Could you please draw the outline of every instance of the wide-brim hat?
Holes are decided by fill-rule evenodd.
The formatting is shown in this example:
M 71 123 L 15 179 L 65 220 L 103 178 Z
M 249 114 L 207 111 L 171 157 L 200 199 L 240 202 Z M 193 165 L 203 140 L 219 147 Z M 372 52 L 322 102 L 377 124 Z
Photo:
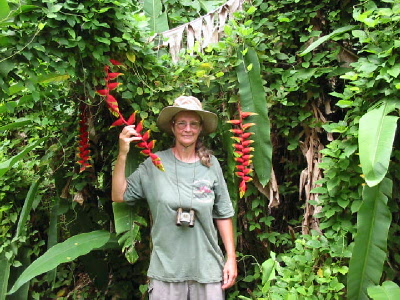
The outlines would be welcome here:
M 157 126 L 163 131 L 170 134 L 173 134 L 171 127 L 171 121 L 174 116 L 178 113 L 182 111 L 193 111 L 197 113 L 201 118 L 202 122 L 202 134 L 209 134 L 215 131 L 217 127 L 218 123 L 218 118 L 216 114 L 205 110 L 203 110 L 201 102 L 196 98 L 192 96 L 180 96 L 174 100 L 174 105 L 163 108 L 158 117 L 157 122 Z

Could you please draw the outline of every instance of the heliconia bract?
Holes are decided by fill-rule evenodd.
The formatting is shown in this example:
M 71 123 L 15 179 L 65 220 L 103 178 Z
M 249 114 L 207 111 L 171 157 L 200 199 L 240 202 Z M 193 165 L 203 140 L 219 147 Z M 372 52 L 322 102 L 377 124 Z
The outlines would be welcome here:
M 254 123 L 243 123 L 243 120 L 248 117 L 257 114 L 253 112 L 242 112 L 239 104 L 239 119 L 232 120 L 226 121 L 236 127 L 229 130 L 235 135 L 231 138 L 236 142 L 232 144 L 235 150 L 234 153 L 235 156 L 234 159 L 237 164 L 236 167 L 237 171 L 234 174 L 240 178 L 239 187 L 239 194 L 240 198 L 244 197 L 245 193 L 247 190 L 247 183 L 253 179 L 249 176 L 253 171 L 251 164 L 252 163 L 251 158 L 254 156 L 250 154 L 255 149 L 249 146 L 255 141 L 248 138 L 255 133 L 248 131 L 247 130 L 256 124 Z
M 78 159 L 77 163 L 80 165 L 80 173 L 84 171 L 91 166 L 90 146 L 89 139 L 88 123 L 87 110 L 87 106 L 83 103 L 80 108 L 79 132 L 78 151 L 77 155 Z
M 132 113 L 127 121 L 120 111 L 117 99 L 109 93 L 114 90 L 122 83 L 112 82 L 124 73 L 110 72 L 110 66 L 106 65 L 104 68 L 106 75 L 104 79 L 105 83 L 105 89 L 101 89 L 96 91 L 98 94 L 104 97 L 110 111 L 115 117 L 118 117 L 118 119 L 112 123 L 111 127 L 127 125 L 134 125 L 136 120 L 136 112 Z M 142 134 L 143 126 L 143 119 L 135 126 L 135 129 L 141 139 L 137 142 L 136 146 L 143 149 L 140 151 L 143 155 L 150 156 L 151 159 L 155 167 L 164 172 L 164 168 L 159 157 L 151 151 L 154 149 L 155 140 L 149 141 L 150 135 L 150 130 L 149 130 Z M 118 61 L 110 59 L 111 65 L 118 66 L 123 65 Z

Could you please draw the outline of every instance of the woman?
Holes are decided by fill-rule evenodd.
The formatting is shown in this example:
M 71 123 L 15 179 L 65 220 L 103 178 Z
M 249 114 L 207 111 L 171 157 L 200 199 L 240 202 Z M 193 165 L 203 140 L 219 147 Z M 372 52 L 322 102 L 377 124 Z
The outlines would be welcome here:
M 112 183 L 112 200 L 116 202 L 124 202 L 131 204 L 144 199 L 148 202 L 153 219 L 152 236 L 153 246 L 148 273 L 149 281 L 149 299 L 154 300 L 164 299 L 171 300 L 215 300 L 224 299 L 224 291 L 235 283 L 237 272 L 232 220 L 234 212 L 218 160 L 199 141 L 199 134 L 208 134 L 216 130 L 218 118 L 214 113 L 203 110 L 199 100 L 191 96 L 182 96 L 174 100 L 174 105 L 163 108 L 156 123 L 162 131 L 172 134 L 175 138 L 174 147 L 157 153 L 163 164 L 165 172 L 159 171 L 148 158 L 129 177 L 125 179 L 125 167 L 127 156 L 131 142 L 140 140 L 133 125 L 124 127 L 119 137 L 119 152 L 114 171 Z M 221 237 L 226 253 L 226 261 L 218 244 L 217 229 Z

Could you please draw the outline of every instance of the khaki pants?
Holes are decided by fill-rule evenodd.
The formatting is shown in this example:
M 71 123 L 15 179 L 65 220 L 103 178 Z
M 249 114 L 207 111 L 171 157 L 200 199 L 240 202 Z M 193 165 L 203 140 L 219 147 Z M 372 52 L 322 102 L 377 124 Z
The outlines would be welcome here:
M 209 283 L 205 284 L 199 283 L 195 281 L 175 282 L 165 282 L 153 279 L 150 279 L 149 288 L 149 300 L 225 300 L 225 294 L 221 287 L 222 283 Z

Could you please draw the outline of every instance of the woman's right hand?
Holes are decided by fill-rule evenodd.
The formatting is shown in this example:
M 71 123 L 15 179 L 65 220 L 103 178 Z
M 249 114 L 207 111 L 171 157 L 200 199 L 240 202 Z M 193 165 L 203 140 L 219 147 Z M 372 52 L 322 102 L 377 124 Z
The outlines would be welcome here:
M 142 139 L 140 135 L 140 134 L 137 133 L 135 129 L 135 125 L 128 125 L 123 128 L 119 136 L 119 153 L 123 155 L 126 155 L 129 151 L 130 147 L 130 143 L 133 141 L 138 141 Z

